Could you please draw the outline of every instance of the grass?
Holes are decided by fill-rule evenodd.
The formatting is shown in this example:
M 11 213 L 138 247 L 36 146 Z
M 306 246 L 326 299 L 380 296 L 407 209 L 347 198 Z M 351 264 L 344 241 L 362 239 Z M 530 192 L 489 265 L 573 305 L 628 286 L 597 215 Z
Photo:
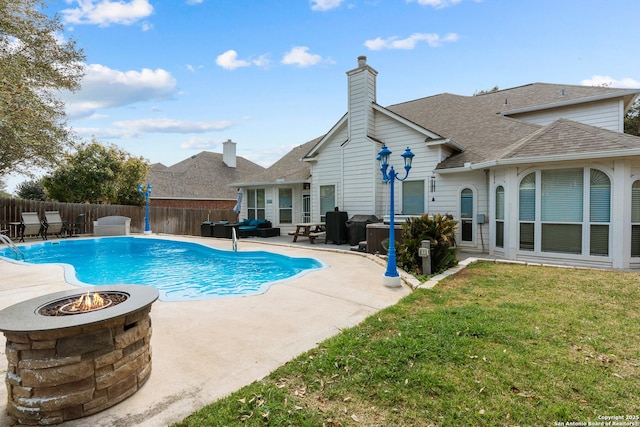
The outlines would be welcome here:
M 602 416 L 632 416 L 640 414 L 640 277 L 638 273 L 557 268 L 508 264 L 478 263 L 443 281 L 433 290 L 417 290 L 394 306 L 384 310 L 291 361 L 268 376 L 198 411 L 174 426 L 476 426 L 549 426 L 575 423 L 602 422 Z

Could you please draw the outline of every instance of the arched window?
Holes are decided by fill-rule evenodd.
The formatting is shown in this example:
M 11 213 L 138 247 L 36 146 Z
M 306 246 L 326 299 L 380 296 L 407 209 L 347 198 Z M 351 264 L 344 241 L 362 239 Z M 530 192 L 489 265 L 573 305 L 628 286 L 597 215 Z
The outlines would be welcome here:
M 504 229 L 505 207 L 505 192 L 503 186 L 499 186 L 496 188 L 495 201 L 495 246 L 503 248 L 504 246 Z
M 590 172 L 590 238 L 590 255 L 608 256 L 609 252 L 609 229 L 611 206 L 611 183 L 609 177 L 602 171 L 595 169 L 591 169 Z
M 460 208 L 461 230 L 461 240 L 464 242 L 473 242 L 473 217 L 474 213 L 473 202 L 473 192 L 469 187 L 462 190 L 460 197 Z
M 640 180 L 636 180 L 632 185 L 632 196 L 631 194 L 632 205 L 631 220 L 632 224 L 631 247 L 631 256 L 636 257 L 640 257 Z
M 519 189 L 519 217 L 520 225 L 519 240 L 520 242 L 519 247 L 523 250 L 534 250 L 535 234 L 535 222 L 536 192 L 536 172 L 528 174 L 521 182 Z

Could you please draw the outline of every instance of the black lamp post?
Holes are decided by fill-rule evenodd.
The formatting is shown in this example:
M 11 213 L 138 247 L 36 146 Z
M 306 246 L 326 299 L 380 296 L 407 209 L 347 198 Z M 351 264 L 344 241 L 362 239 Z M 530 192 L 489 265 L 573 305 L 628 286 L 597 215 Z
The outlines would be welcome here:
M 392 152 L 384 144 L 382 148 L 379 152 L 377 159 L 379 162 L 382 175 L 382 179 L 384 183 L 390 183 L 390 218 L 389 245 L 386 271 L 383 278 L 383 285 L 390 287 L 397 287 L 401 285 L 401 281 L 397 270 L 396 261 L 395 236 L 394 211 L 394 180 L 403 181 L 407 179 L 414 155 L 408 146 L 402 156 L 404 161 L 405 177 L 399 178 L 392 165 L 388 171 L 389 165 L 389 157 Z
M 138 185 L 138 190 L 140 195 L 145 197 L 146 204 L 145 219 L 145 223 L 144 234 L 151 234 L 150 220 L 149 215 L 149 199 L 151 192 L 152 186 L 148 183 L 146 187 L 146 191 L 144 191 L 142 185 Z

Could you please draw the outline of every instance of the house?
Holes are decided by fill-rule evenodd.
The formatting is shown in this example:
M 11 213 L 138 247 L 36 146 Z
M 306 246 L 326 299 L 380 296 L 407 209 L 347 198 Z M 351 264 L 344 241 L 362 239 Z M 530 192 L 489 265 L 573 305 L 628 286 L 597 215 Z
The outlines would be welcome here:
M 302 158 L 317 144 L 321 138 L 317 138 L 294 148 L 270 167 L 263 171 L 249 177 L 244 181 L 238 181 L 230 184 L 230 188 L 243 188 L 244 196 L 240 214 L 241 218 L 258 219 L 266 219 L 285 231 L 292 231 L 296 223 L 309 222 L 312 214 L 310 201 L 311 173 L 311 167 L 308 163 L 302 162 Z
M 463 96 L 445 93 L 384 107 L 376 103 L 377 71 L 367 64 L 366 57 L 361 56 L 355 69 L 348 71 L 348 111 L 302 158 L 311 168 L 310 194 L 301 195 L 303 204 L 309 196 L 311 221 L 318 221 L 331 206 L 353 214 L 373 214 L 381 218 L 389 213 L 389 184 L 383 184 L 376 158 L 384 143 L 391 151 L 390 164 L 403 173 L 401 153 L 409 146 L 415 155 L 409 175 L 405 181 L 395 183 L 395 211 L 399 217 L 424 214 L 451 214 L 459 222 L 457 244 L 464 251 L 488 254 L 506 259 L 612 268 L 640 268 L 640 138 L 623 133 L 623 115 L 640 94 L 639 90 L 538 83 L 472 96 Z M 300 199 L 293 198 L 293 212 Z
M 223 143 L 223 154 L 204 151 L 169 167 L 162 164 L 154 164 L 148 173 L 147 180 L 152 186 L 152 192 L 149 201 L 151 206 L 162 207 L 213 209 L 233 209 L 237 199 L 237 189 L 229 186 L 231 182 L 244 180 L 248 177 L 266 169 L 242 157 L 236 156 L 236 143 L 229 140 Z
M 389 185 L 382 182 L 377 159 L 378 153 L 384 144 L 393 152 L 390 163 L 400 172 L 403 166 L 401 155 L 407 146 L 414 152 L 413 166 L 406 180 L 395 184 L 395 211 L 397 220 L 426 213 L 450 214 L 459 222 L 457 244 L 462 250 L 513 260 L 610 268 L 640 268 L 640 138 L 623 133 L 625 113 L 640 94 L 640 90 L 537 83 L 470 96 L 463 96 L 446 93 L 384 107 L 376 103 L 377 71 L 367 64 L 366 57 L 358 57 L 358 67 L 347 72 L 348 88 L 348 110 L 326 134 L 295 149 L 267 170 L 245 181 L 234 181 L 231 185 L 245 188 L 247 196 L 241 217 L 267 218 L 277 226 L 287 228 L 298 222 L 322 220 L 326 212 L 336 207 L 352 216 L 360 214 L 384 217 L 389 213 Z

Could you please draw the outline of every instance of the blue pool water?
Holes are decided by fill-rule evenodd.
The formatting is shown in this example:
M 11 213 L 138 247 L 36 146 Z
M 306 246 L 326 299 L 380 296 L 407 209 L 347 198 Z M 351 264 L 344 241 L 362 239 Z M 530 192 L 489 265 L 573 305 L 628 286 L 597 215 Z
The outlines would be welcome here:
M 194 243 L 152 238 L 138 238 L 129 236 L 88 239 L 51 241 L 18 247 L 25 254 L 25 262 L 34 264 L 57 263 L 72 265 L 73 269 L 64 266 L 67 282 L 82 286 L 90 285 L 133 284 L 153 286 L 159 290 L 161 300 L 170 301 L 199 300 L 219 297 L 253 295 L 264 293 L 275 282 L 303 274 L 310 270 L 323 268 L 323 263 L 313 258 L 295 258 L 263 251 L 241 251 L 237 252 L 221 250 Z M 8 247 L 0 251 L 0 256 L 11 259 L 16 258 Z

